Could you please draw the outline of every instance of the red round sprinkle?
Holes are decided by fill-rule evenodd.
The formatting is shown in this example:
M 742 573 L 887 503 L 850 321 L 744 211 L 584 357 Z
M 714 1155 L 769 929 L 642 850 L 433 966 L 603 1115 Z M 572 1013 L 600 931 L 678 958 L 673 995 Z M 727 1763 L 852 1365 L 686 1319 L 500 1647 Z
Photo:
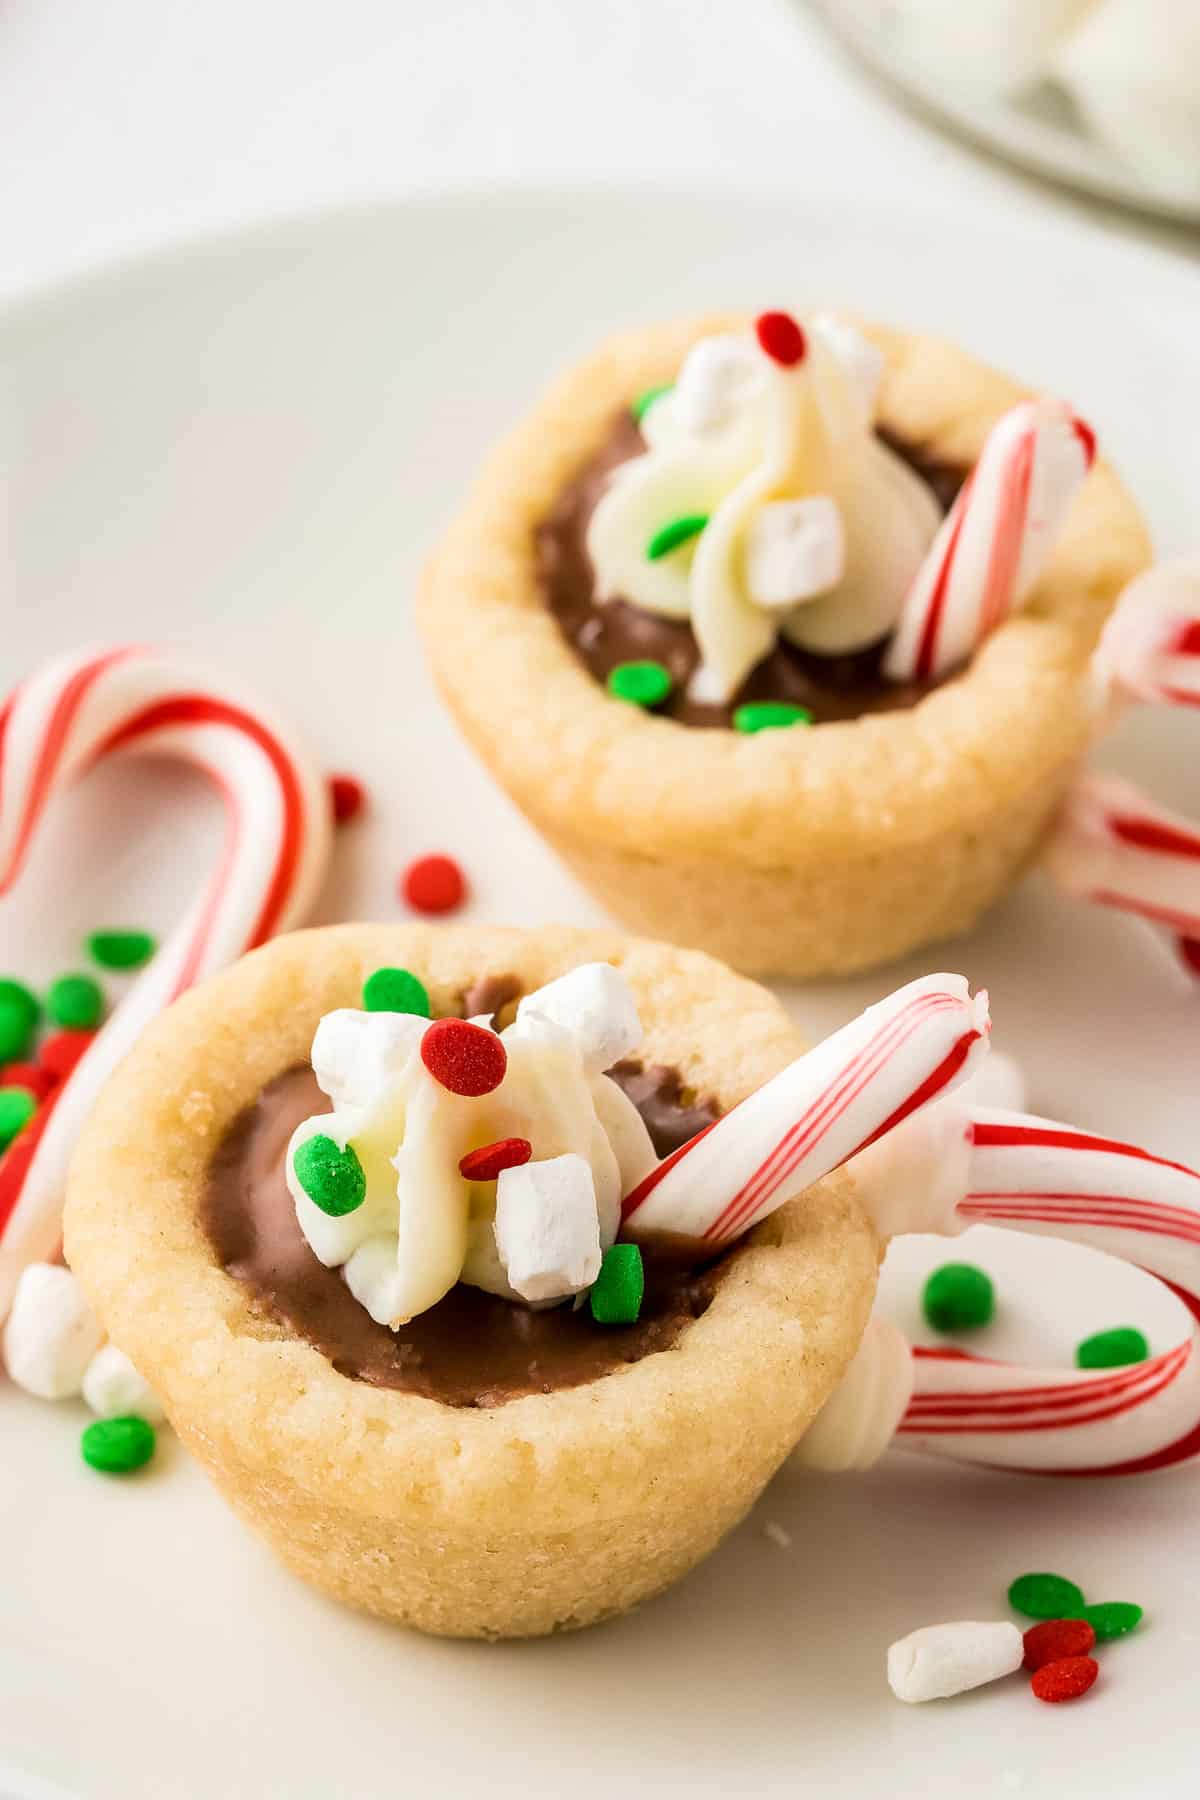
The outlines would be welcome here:
M 496 1180 L 505 1169 L 520 1166 L 529 1161 L 532 1155 L 532 1145 L 527 1139 L 512 1137 L 483 1146 L 463 1156 L 459 1164 L 459 1171 L 467 1180 L 480 1182 Z
M 1059 1619 L 1045 1621 L 1033 1626 L 1024 1633 L 1024 1668 L 1035 1671 L 1054 1661 L 1085 1656 L 1095 1645 L 1095 1630 L 1088 1621 L 1081 1619 Z
M 53 1034 L 44 1041 L 39 1052 L 39 1062 L 56 1082 L 66 1080 L 96 1037 L 96 1032 L 82 1029 L 66 1029 Z
M 363 785 L 356 777 L 346 774 L 334 774 L 329 779 L 329 790 L 334 820 L 338 824 L 344 824 L 355 818 L 364 810 L 366 803 L 366 791 Z
M 50 1071 L 29 1062 L 12 1062 L 0 1067 L 0 1087 L 11 1086 L 21 1086 L 31 1091 L 39 1101 L 44 1100 L 56 1085 L 56 1078 Z
M 778 310 L 762 313 L 756 320 L 755 329 L 758 341 L 765 354 L 784 367 L 794 367 L 804 360 L 807 347 L 805 335 L 801 327 L 790 314 Z
M 507 1057 L 504 1045 L 493 1032 L 464 1020 L 442 1019 L 432 1024 L 421 1039 L 421 1056 L 427 1070 L 446 1089 L 461 1096 L 478 1097 L 491 1092 L 500 1085 L 506 1071 Z
M 401 891 L 405 900 L 417 911 L 435 914 L 450 912 L 462 904 L 467 892 L 466 880 L 459 866 L 450 856 L 435 854 L 415 860 L 401 877 Z
M 1087 1692 L 1097 1679 L 1099 1666 L 1095 1659 L 1085 1654 L 1062 1658 L 1044 1665 L 1034 1673 L 1031 1684 L 1035 1696 L 1044 1702 L 1055 1703 L 1076 1699 Z

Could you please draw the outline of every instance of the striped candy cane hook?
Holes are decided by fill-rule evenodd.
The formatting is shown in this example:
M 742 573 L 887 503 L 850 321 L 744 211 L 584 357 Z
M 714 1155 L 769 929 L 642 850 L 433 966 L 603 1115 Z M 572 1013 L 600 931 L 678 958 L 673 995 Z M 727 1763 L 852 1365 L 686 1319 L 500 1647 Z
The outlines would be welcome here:
M 123 753 L 169 755 L 198 766 L 215 782 L 227 805 L 228 829 L 218 865 L 194 904 L 70 1075 L 46 1102 L 0 1162 L 0 1320 L 7 1311 L 20 1272 L 28 1263 L 53 1257 L 59 1244 L 63 1187 L 71 1149 L 100 1087 L 151 1018 L 195 982 L 300 921 L 313 899 L 326 865 L 330 841 L 329 802 L 324 782 L 301 747 L 258 701 L 152 647 L 126 646 L 58 659 L 23 682 L 0 712 L 0 899 L 15 883 L 55 794 L 107 756 Z
M 978 1222 L 1068 1239 L 1113 1254 L 1159 1278 L 1191 1314 L 1190 1329 L 1177 1345 L 1138 1365 L 1098 1371 L 1015 1367 L 943 1348 L 913 1351 L 913 1392 L 896 1428 L 896 1443 L 971 1464 L 1077 1478 L 1150 1472 L 1200 1456 L 1200 1172 L 1131 1145 L 1029 1115 L 959 1108 L 952 1100 L 937 1112 L 949 1139 L 967 1146 L 949 1186 L 942 1191 L 942 1229 L 951 1233 Z M 861 1192 L 894 1230 L 906 1202 L 897 1200 L 897 1181 L 920 1185 L 922 1161 L 936 1147 L 929 1118 L 905 1129 L 854 1164 Z M 932 1221 L 927 1207 L 907 1229 L 929 1229 Z

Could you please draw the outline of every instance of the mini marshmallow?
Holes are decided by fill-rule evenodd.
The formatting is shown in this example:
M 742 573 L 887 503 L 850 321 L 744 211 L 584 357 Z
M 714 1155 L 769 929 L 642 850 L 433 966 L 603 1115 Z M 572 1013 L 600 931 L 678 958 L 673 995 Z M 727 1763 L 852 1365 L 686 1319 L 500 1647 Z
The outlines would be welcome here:
M 786 609 L 830 591 L 842 580 L 845 567 L 845 539 L 840 511 L 833 497 L 821 495 L 798 499 L 769 502 L 755 515 L 746 538 L 746 585 L 752 602 L 767 609 Z
M 520 1021 L 535 1013 L 568 1033 L 581 1055 L 587 1073 L 599 1075 L 636 1049 L 642 1041 L 643 1030 L 633 997 L 623 975 L 608 963 L 592 963 L 577 967 L 521 1000 L 516 1016 Z
M 496 1244 L 509 1281 L 517 1293 L 530 1302 L 561 1298 L 584 1291 L 597 1279 L 602 1261 L 595 1191 L 590 1167 L 584 1158 L 573 1153 L 504 1170 L 498 1179 L 495 1222 Z
M 724 334 L 699 341 L 687 355 L 675 383 L 672 398 L 675 421 L 687 431 L 701 435 L 724 425 L 764 382 L 763 360 L 755 344 L 747 337 Z
M 136 1415 L 151 1424 L 159 1424 L 166 1416 L 159 1399 L 122 1350 L 110 1342 L 97 1351 L 89 1362 L 82 1378 L 82 1395 L 88 1407 L 101 1419 Z
M 429 1026 L 430 1020 L 416 1015 L 340 1008 L 321 1017 L 312 1044 L 311 1059 L 316 1081 L 336 1106 L 367 1107 L 374 1103 L 382 1089 L 401 1073 Z
M 962 1621 L 922 1627 L 890 1646 L 887 1653 L 887 1679 L 895 1697 L 912 1704 L 951 1696 L 1011 1674 L 1021 1667 L 1024 1653 L 1022 1634 L 1016 1625 L 1008 1621 L 992 1622 Z
M 50 1401 L 79 1395 L 86 1367 L 103 1342 L 103 1332 L 88 1305 L 79 1282 L 66 1267 L 34 1262 L 25 1268 L 18 1282 L 3 1339 L 4 1360 L 12 1381 L 30 1394 Z
M 886 364 L 883 353 L 849 322 L 833 314 L 821 313 L 812 320 L 812 331 L 831 353 L 856 394 L 868 419 L 873 418 L 880 385 Z
M 974 1074 L 961 1084 L 955 1095 L 957 1101 L 970 1107 L 1020 1112 L 1027 1111 L 1027 1087 L 1023 1072 L 1015 1059 L 992 1048 Z

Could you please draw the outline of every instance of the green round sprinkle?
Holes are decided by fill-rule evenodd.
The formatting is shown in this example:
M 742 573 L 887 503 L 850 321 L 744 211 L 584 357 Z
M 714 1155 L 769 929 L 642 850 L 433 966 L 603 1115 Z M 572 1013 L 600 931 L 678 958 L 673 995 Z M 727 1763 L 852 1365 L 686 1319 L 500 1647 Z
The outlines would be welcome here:
M 141 967 L 153 956 L 157 947 L 157 940 L 149 932 L 105 930 L 91 933 L 86 940 L 86 951 L 102 969 L 125 970 Z
M 366 1010 L 405 1013 L 427 1018 L 431 1016 L 431 1007 L 428 993 L 422 982 L 410 971 L 400 968 L 383 967 L 373 971 L 363 986 L 363 1002 Z
M 747 734 L 753 734 L 764 730 L 812 724 L 812 713 L 804 707 L 785 702 L 764 701 L 760 702 L 748 702 L 737 707 L 733 715 L 734 729 Z
M 647 545 L 645 554 L 648 560 L 657 560 L 670 553 L 703 532 L 708 523 L 708 514 L 690 514 L 680 516 L 670 521 L 653 534 Z
M 615 697 L 642 707 L 651 708 L 660 704 L 668 697 L 673 685 L 671 674 L 664 665 L 652 660 L 623 662 L 617 665 L 608 673 L 606 684 L 609 692 Z
M 1123 1602 L 1107 1602 L 1084 1606 L 1078 1615 L 1092 1625 L 1098 1643 L 1132 1632 L 1143 1619 L 1143 1608 L 1136 1604 Z
M 40 1006 L 33 992 L 21 982 L 10 978 L 0 978 L 0 1063 L 13 1060 L 24 1060 L 30 1049 L 34 1032 L 40 1015 Z
M 1028 1573 L 1016 1579 L 1008 1588 L 1008 1600 L 1013 1609 L 1029 1617 L 1038 1619 L 1080 1618 L 1086 1616 L 1083 1591 L 1074 1583 L 1054 1573 Z
M 37 1097 L 27 1088 L 17 1085 L 0 1088 L 0 1151 L 7 1147 L 33 1116 L 37 1108 Z
M 641 1249 L 634 1243 L 618 1243 L 604 1251 L 600 1273 L 590 1292 L 590 1303 L 593 1317 L 599 1324 L 630 1324 L 638 1319 L 644 1295 L 644 1271 Z
M 964 1263 L 948 1263 L 935 1270 L 926 1281 L 922 1297 L 923 1312 L 930 1326 L 939 1331 L 950 1332 L 973 1329 L 986 1325 L 994 1316 L 995 1304 L 993 1282 L 983 1269 Z
M 645 415 L 656 401 L 671 391 L 673 384 L 665 383 L 650 386 L 641 392 L 632 403 L 631 411 L 636 422 L 640 424 Z
M 1099 1369 L 1133 1364 L 1146 1360 L 1149 1355 L 1149 1344 L 1143 1333 L 1132 1327 L 1116 1327 L 1090 1336 L 1077 1346 L 1075 1357 L 1077 1366 L 1086 1369 Z
M 294 1152 L 294 1167 L 296 1176 L 307 1195 L 322 1212 L 334 1217 L 345 1216 L 360 1207 L 366 1198 L 366 1177 L 359 1157 L 350 1144 L 343 1150 L 328 1135 L 318 1134 L 303 1141 Z
M 81 1434 L 81 1451 L 85 1462 L 95 1470 L 108 1474 L 123 1474 L 139 1469 L 149 1462 L 155 1452 L 156 1436 L 153 1426 L 140 1417 L 130 1415 L 94 1421 Z
M 49 1017 L 60 1027 L 71 1029 L 91 1029 L 99 1023 L 104 1011 L 104 997 L 98 983 L 89 975 L 72 973 L 59 977 L 50 985 L 46 1001 Z

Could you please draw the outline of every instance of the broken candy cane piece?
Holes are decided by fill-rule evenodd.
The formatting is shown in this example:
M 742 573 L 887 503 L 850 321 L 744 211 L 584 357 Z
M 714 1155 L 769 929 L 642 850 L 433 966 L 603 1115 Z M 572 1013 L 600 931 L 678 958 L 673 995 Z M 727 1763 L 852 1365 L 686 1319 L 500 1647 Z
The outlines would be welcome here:
M 1044 863 L 1053 881 L 1067 894 L 1135 913 L 1192 938 L 1200 934 L 1200 828 L 1185 818 L 1153 805 L 1134 785 L 1112 776 L 1084 776 L 1069 793 L 1045 853 Z
M 502 1171 L 497 1184 L 495 1235 L 500 1257 L 512 1288 L 530 1303 L 561 1298 L 583 1291 L 595 1281 L 601 1266 L 601 1248 L 595 1191 L 590 1167 L 584 1157 L 572 1153 Z
M 51 1401 L 79 1395 L 87 1366 L 103 1341 L 103 1331 L 92 1313 L 77 1278 L 64 1266 L 33 1262 L 25 1267 L 17 1284 L 3 1339 L 4 1361 L 11 1379 L 28 1393 Z
M 887 1654 L 887 1679 L 894 1695 L 905 1702 L 916 1703 L 952 1696 L 1014 1673 L 1022 1664 L 1024 1649 L 1021 1631 L 1011 1622 L 956 1621 L 918 1629 L 889 1647 Z
M 834 498 L 824 495 L 765 503 L 752 519 L 746 540 L 746 578 L 749 595 L 754 604 L 770 609 L 787 609 L 832 590 L 842 579 L 845 566 L 845 538 L 840 511 Z
M 1169 705 L 1200 706 L 1200 556 L 1156 565 L 1134 580 L 1123 593 L 1102 634 L 1092 665 L 1105 695 L 1118 700 Z
M 136 1416 L 151 1424 L 159 1424 L 166 1416 L 161 1402 L 127 1356 L 115 1344 L 107 1343 L 90 1359 L 82 1379 L 82 1393 L 85 1403 L 100 1418 Z
M 1061 401 L 1046 398 L 1022 403 L 1005 413 L 989 433 L 975 466 L 938 533 L 905 600 L 896 631 L 884 659 L 885 674 L 895 682 L 939 678 L 967 660 L 990 633 L 1028 598 L 1058 540 L 1075 496 L 1095 457 L 1094 437 L 1089 428 Z
M 631 991 L 621 971 L 606 963 L 599 962 L 579 966 L 521 999 L 516 1016 L 521 1021 L 536 1013 L 567 1033 L 578 1050 L 587 1073 L 598 1076 L 638 1048 L 643 1038 L 643 1029 Z

